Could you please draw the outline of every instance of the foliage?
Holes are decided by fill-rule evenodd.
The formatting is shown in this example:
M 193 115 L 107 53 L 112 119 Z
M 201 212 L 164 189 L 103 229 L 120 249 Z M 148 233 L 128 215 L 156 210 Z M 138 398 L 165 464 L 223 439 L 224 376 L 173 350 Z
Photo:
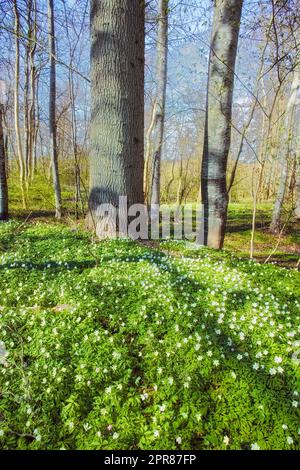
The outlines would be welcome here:
M 299 368 L 298 355 L 300 273 L 295 271 L 238 259 L 230 255 L 187 246 L 182 242 L 162 242 L 159 251 L 127 240 L 92 243 L 86 234 L 61 225 L 40 223 L 21 225 L 16 221 L 0 226 L 0 338 L 2 342 L 0 370 L 0 446 L 4 449 L 260 449 L 299 449 Z

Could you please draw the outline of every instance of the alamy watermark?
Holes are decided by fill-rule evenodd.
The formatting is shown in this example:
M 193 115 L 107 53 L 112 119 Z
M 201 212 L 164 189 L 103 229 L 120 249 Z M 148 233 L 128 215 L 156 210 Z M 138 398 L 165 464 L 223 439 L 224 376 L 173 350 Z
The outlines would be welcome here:
M 204 231 L 203 204 L 198 204 L 184 205 L 180 206 L 154 205 L 138 204 L 128 205 L 127 196 L 120 196 L 118 206 L 108 203 L 101 203 L 94 212 L 96 234 L 101 238 L 130 238 L 136 240 L 154 240 L 165 239 L 184 240 L 188 242 L 196 242 L 197 245 L 203 245 L 204 237 Z

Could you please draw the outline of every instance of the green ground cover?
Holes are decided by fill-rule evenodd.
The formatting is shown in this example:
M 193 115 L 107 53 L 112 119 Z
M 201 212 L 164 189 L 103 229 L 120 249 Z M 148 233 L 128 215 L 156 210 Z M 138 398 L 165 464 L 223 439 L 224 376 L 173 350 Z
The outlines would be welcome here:
M 299 335 L 300 275 L 298 271 L 236 258 L 227 250 L 222 253 L 201 249 L 193 249 L 182 242 L 164 241 L 156 249 L 126 240 L 93 243 L 87 234 L 64 225 L 47 222 L 22 223 L 15 221 L 0 226 L 0 417 L 0 447 L 6 449 L 294 449 L 300 449 L 299 398 Z

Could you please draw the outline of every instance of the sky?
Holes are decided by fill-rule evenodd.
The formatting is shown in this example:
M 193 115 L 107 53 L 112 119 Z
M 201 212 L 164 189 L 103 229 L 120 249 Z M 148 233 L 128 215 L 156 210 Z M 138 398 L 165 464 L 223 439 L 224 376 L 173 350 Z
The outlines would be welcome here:
M 167 105 L 165 158 L 176 158 L 177 152 L 176 146 L 180 136 L 181 129 L 187 128 L 193 139 L 199 139 L 199 127 L 203 126 L 206 95 L 209 45 L 212 21 L 212 0 L 190 0 L 186 1 L 170 0 Z M 76 112 L 79 140 L 84 138 L 87 129 L 85 119 L 89 112 L 89 81 L 82 77 L 89 77 L 89 0 L 55 0 L 57 47 L 58 62 L 57 67 L 58 102 L 63 107 L 68 95 L 67 89 L 69 73 L 70 47 L 77 45 L 74 56 L 73 75 L 76 97 Z M 253 26 L 259 19 L 263 5 L 268 1 L 246 0 L 244 5 L 236 67 L 236 75 L 233 108 L 233 118 L 237 127 L 241 130 L 252 98 L 251 91 L 253 91 L 262 39 L 253 30 Z M 48 88 L 49 72 L 47 60 L 47 0 L 37 0 L 39 20 L 41 24 L 39 41 L 41 45 L 40 61 L 43 65 L 40 77 L 39 93 L 40 103 L 40 116 L 45 125 L 46 133 L 48 109 Z M 155 90 L 155 50 L 156 32 L 152 21 L 147 24 L 146 51 L 146 87 L 145 91 L 146 107 L 146 124 L 152 97 Z M 14 44 L 8 44 L 7 36 L 0 27 L 0 45 L 2 49 L 2 57 L 13 65 L 14 57 Z M 12 0 L 2 0 L 0 12 L 3 17 L 3 25 L 13 26 L 8 17 L 13 18 Z M 3 67 L 2 77 L 9 83 L 13 82 L 13 67 L 9 66 L 9 75 Z M 155 15 L 156 1 L 150 1 L 148 17 Z M 25 0 L 19 0 L 21 15 L 26 15 Z M 249 149 L 245 148 L 245 159 L 253 158 Z

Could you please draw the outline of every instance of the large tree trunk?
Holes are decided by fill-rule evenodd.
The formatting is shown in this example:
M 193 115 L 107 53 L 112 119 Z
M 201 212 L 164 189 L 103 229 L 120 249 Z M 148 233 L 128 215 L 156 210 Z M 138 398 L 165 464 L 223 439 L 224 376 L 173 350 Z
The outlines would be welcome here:
M 3 127 L 3 106 L 0 102 L 0 220 L 8 220 L 8 192 L 7 181 L 6 166 L 5 145 Z
M 50 143 L 50 153 L 52 165 L 52 174 L 55 199 L 55 211 L 56 218 L 60 219 L 62 215 L 62 208 L 61 191 L 59 174 L 58 161 L 57 136 L 56 109 L 56 82 L 55 45 L 55 33 L 54 10 L 53 0 L 48 0 L 48 27 L 49 45 L 50 67 L 50 78 L 49 109 L 49 121 Z
M 168 43 L 168 0 L 159 0 L 158 13 L 157 55 L 156 72 L 157 87 L 155 106 L 155 122 L 154 131 L 155 139 L 153 155 L 153 169 L 151 195 L 151 204 L 156 205 L 160 205 L 160 192 L 161 170 L 161 157 L 164 134 L 165 110 L 166 101 L 167 69 Z M 153 219 L 158 219 L 159 215 L 159 211 L 155 210 L 151 212 Z
M 226 181 L 227 164 L 231 138 L 231 119 L 235 61 L 238 41 L 242 4 L 242 0 L 215 0 L 213 26 L 209 64 L 209 71 L 207 91 L 207 104 L 201 182 L 202 203 L 204 207 L 204 245 L 219 249 L 223 246 L 226 225 L 228 200 Z
M 101 204 L 109 204 L 118 209 L 120 196 L 127 196 L 128 205 L 144 202 L 143 190 L 144 142 L 144 30 L 145 12 L 143 3 L 139 0 L 91 0 L 91 131 L 89 213 L 87 219 L 88 228 L 96 231 L 98 237 L 116 236 L 114 218 L 111 213 L 104 215 L 100 213 Z M 105 224 L 108 229 L 104 230 Z
M 283 148 L 280 149 L 279 166 L 279 184 L 274 205 L 272 220 L 270 227 L 270 231 L 273 233 L 280 233 L 281 217 L 286 191 L 289 169 L 289 156 L 293 130 L 293 120 L 299 92 L 300 88 L 300 76 L 299 69 L 295 70 L 291 88 L 291 94 L 288 101 L 285 119 L 285 130 L 286 134 L 284 141 Z

